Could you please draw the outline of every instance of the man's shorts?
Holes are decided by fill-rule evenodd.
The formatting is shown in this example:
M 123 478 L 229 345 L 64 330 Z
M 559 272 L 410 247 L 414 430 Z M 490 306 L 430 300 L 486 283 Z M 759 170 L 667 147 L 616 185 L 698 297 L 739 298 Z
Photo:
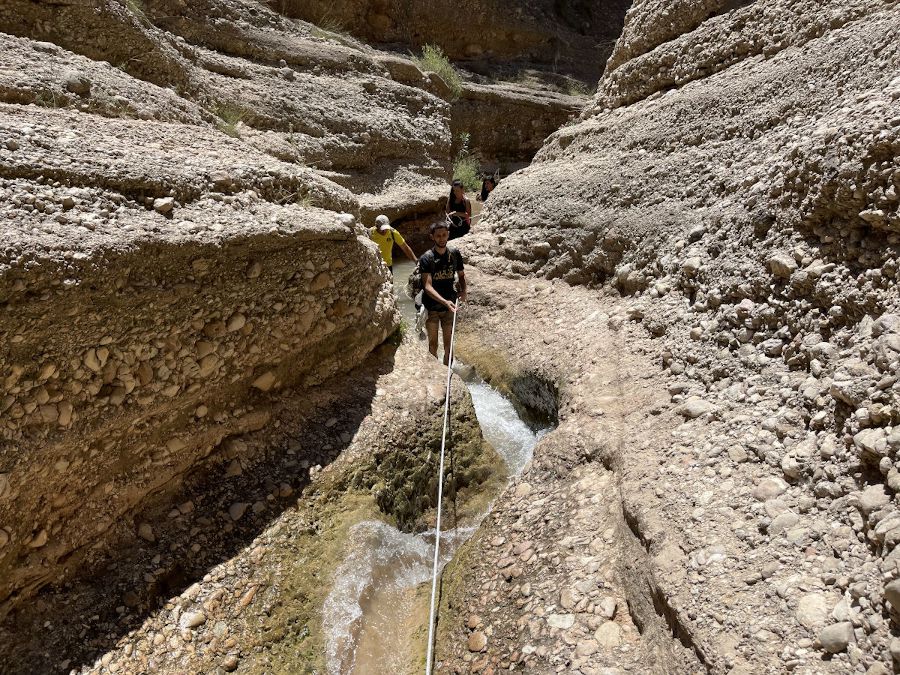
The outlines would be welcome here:
M 426 326 L 436 325 L 440 324 L 441 327 L 449 329 L 452 328 L 453 318 L 453 313 L 449 310 L 428 310 L 427 313 Z

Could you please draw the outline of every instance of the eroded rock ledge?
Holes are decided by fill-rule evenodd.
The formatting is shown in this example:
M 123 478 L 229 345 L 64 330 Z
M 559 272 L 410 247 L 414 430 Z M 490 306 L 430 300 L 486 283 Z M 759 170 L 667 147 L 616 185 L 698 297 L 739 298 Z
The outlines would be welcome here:
M 332 212 L 280 208 L 243 192 L 229 204 L 214 201 L 179 211 L 175 227 L 193 231 L 190 237 L 153 232 L 172 227 L 166 216 L 115 194 L 85 188 L 80 192 L 37 185 L 27 187 L 13 181 L 5 184 L 11 208 L 41 205 L 38 218 L 21 216 L 17 221 L 69 242 L 57 257 L 49 245 L 40 256 L 31 246 L 4 263 L 2 283 L 3 311 L 0 319 L 3 423 L 2 597 L 24 595 L 64 574 L 60 566 L 78 565 L 72 554 L 114 529 L 130 529 L 129 512 L 152 493 L 176 489 L 179 477 L 228 437 L 263 427 L 269 421 L 269 399 L 284 387 L 313 385 L 351 366 L 387 337 L 396 324 L 390 290 L 370 244 L 354 230 L 352 215 L 341 220 Z M 107 203 L 116 215 L 96 224 L 79 244 L 71 234 L 81 208 L 95 215 Z M 71 225 L 60 228 L 52 212 L 68 213 Z M 139 224 L 145 227 L 138 238 L 123 233 Z M 67 198 L 78 203 L 66 211 Z M 28 241 L 17 232 L 16 243 Z

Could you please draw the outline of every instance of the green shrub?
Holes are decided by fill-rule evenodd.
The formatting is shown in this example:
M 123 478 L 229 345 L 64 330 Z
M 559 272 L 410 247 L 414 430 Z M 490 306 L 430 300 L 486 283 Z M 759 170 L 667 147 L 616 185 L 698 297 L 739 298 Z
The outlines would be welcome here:
M 140 22 L 146 25 L 151 24 L 146 14 L 145 4 L 143 0 L 125 0 L 125 5 L 129 12 Z
M 421 56 L 413 56 L 414 60 L 420 68 L 424 71 L 437 73 L 446 83 L 452 91 L 454 99 L 458 98 L 462 91 L 462 79 L 459 73 L 450 62 L 440 46 L 427 44 L 423 47 Z
M 221 119 L 218 124 L 220 130 L 226 134 L 234 138 L 240 138 L 240 134 L 236 126 L 243 120 L 246 115 L 246 110 L 233 103 L 220 103 L 216 104 L 213 110 L 214 114 Z
M 480 173 L 480 161 L 469 151 L 469 143 L 470 135 L 466 132 L 462 132 L 459 137 L 459 150 L 455 159 L 453 167 L 453 178 L 461 181 L 465 189 L 470 192 L 479 190 L 481 186 Z
M 347 46 L 354 46 L 352 37 L 347 30 L 345 25 L 337 19 L 325 13 L 311 28 L 311 36 L 318 38 L 328 40 Z

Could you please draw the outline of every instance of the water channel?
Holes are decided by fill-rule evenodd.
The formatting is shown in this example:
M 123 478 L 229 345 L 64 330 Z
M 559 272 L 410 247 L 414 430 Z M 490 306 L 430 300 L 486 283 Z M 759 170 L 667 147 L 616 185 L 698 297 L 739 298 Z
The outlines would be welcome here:
M 409 655 L 424 651 L 421 627 L 427 627 L 427 600 L 423 603 L 418 591 L 431 579 L 434 531 L 408 535 L 381 521 L 364 521 L 351 528 L 347 555 L 337 571 L 334 586 L 324 605 L 323 618 L 326 635 L 326 656 L 328 672 L 332 675 L 386 673 L 402 673 L 409 670 Z M 530 460 L 533 448 L 541 432 L 536 433 L 520 419 L 512 404 L 464 365 L 457 362 L 453 369 L 463 377 L 469 390 L 484 437 L 504 459 L 510 476 L 518 474 Z M 414 265 L 405 261 L 394 264 L 395 290 L 402 315 L 411 332 L 415 323 L 415 308 L 404 292 L 406 280 Z M 442 533 L 441 564 L 447 564 L 458 548 L 478 529 L 476 523 Z

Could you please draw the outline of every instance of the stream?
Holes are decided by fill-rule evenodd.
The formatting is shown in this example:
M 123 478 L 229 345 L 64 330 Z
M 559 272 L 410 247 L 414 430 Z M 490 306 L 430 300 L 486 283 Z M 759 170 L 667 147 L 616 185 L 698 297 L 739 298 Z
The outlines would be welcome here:
M 409 670 L 411 655 L 424 650 L 422 627 L 427 632 L 428 608 L 418 595 L 420 587 L 431 580 L 434 547 L 434 530 L 417 534 L 404 533 L 381 521 L 364 521 L 351 527 L 347 555 L 337 571 L 333 588 L 323 607 L 323 620 L 326 636 L 326 663 L 330 675 L 385 673 L 402 673 Z M 470 392 L 483 435 L 505 461 L 510 477 L 519 474 L 530 460 L 533 448 L 542 433 L 533 431 L 520 419 L 511 402 L 479 378 L 470 367 L 456 361 L 453 370 L 463 378 Z M 415 265 L 408 261 L 397 261 L 394 266 L 396 299 L 409 331 L 414 331 L 415 308 L 404 292 L 406 280 Z M 476 530 L 485 513 L 474 524 L 442 532 L 440 567 L 451 560 L 456 551 Z M 428 349 L 423 339 L 421 348 Z

